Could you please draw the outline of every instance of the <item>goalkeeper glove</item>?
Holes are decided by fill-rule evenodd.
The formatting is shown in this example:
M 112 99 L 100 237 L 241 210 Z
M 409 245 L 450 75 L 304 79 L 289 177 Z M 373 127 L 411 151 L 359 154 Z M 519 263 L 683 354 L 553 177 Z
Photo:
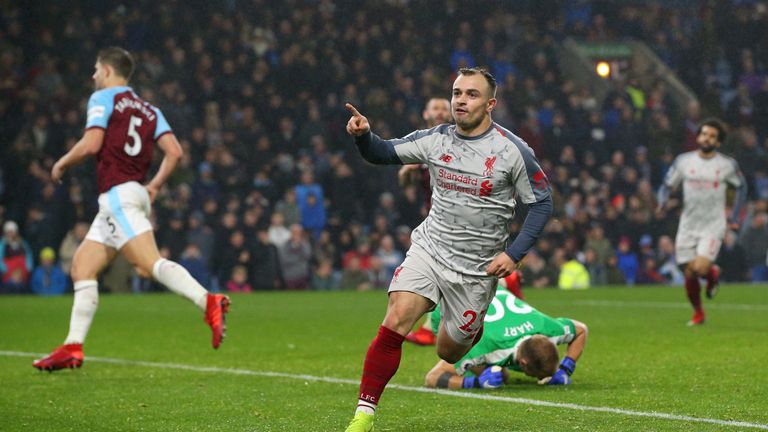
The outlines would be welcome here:
M 463 381 L 463 388 L 477 388 L 492 389 L 499 388 L 503 383 L 503 374 L 501 366 L 491 366 L 484 370 L 479 377 L 465 377 Z
M 557 371 L 550 379 L 547 383 L 549 385 L 567 385 L 571 384 L 571 376 L 575 369 L 576 365 L 575 361 L 571 358 L 566 356 L 562 361 Z

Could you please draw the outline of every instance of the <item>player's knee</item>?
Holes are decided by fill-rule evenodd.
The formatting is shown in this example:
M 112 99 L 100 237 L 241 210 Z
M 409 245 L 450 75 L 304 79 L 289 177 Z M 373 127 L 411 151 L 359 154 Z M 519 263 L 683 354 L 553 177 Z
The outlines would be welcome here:
M 97 278 L 97 274 L 85 266 L 75 261 L 72 266 L 70 275 L 73 281 L 88 280 L 92 280 Z

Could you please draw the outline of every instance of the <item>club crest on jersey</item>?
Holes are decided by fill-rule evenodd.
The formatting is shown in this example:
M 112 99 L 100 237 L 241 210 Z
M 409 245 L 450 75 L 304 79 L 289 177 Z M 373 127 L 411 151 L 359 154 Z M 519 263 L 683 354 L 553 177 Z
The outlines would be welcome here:
M 453 157 L 451 155 L 447 154 L 444 154 L 438 158 L 442 161 L 447 164 L 448 164 L 452 161 Z
M 398 277 L 403 268 L 402 266 L 396 268 L 393 274 L 392 282 L 394 283 L 397 282 Z
M 496 161 L 496 156 L 494 156 L 486 159 L 485 164 L 485 169 L 482 176 L 489 177 L 493 176 L 493 173 L 494 165 Z

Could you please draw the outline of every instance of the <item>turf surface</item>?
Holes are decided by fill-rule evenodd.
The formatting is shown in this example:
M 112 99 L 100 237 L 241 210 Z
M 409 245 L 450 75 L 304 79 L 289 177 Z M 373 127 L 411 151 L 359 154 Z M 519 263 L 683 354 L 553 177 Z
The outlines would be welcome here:
M 84 369 L 42 373 L 30 367 L 34 356 L 4 352 L 46 353 L 60 343 L 67 329 L 72 298 L 0 297 L 0 430 L 93 431 L 342 431 L 352 415 L 364 353 L 379 324 L 386 305 L 386 293 L 266 293 L 234 296 L 228 336 L 219 352 L 210 349 L 210 334 L 198 311 L 188 302 L 170 294 L 137 296 L 103 295 L 87 345 Z M 565 406 L 543 407 L 521 401 L 473 399 L 402 389 L 387 389 L 377 415 L 376 430 L 380 431 L 639 430 L 707 431 L 768 429 L 768 286 L 724 286 L 716 300 L 705 302 L 709 318 L 705 326 L 691 328 L 684 326 L 690 314 L 681 288 L 622 288 L 567 292 L 552 290 L 526 290 L 529 302 L 551 316 L 568 316 L 587 323 L 590 333 L 586 350 L 569 388 L 542 387 L 521 375 L 505 389 L 469 393 L 691 417 L 752 423 L 742 426 L 574 409 Z M 392 383 L 420 388 L 425 374 L 437 360 L 433 349 L 406 345 L 400 368 Z M 351 382 L 326 382 L 282 376 L 267 376 L 210 369 L 206 371 L 98 361 L 102 357 L 127 360 L 341 378 Z

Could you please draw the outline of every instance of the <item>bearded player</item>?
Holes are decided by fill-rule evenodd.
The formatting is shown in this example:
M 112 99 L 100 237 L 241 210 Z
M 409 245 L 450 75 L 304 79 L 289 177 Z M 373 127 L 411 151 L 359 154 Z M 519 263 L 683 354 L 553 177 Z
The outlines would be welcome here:
M 726 132 L 724 124 L 716 119 L 708 119 L 700 125 L 697 136 L 698 150 L 681 154 L 677 157 L 667 173 L 665 180 L 658 193 L 658 203 L 657 213 L 662 215 L 672 190 L 683 184 L 683 207 L 676 238 L 676 258 L 678 265 L 683 266 L 687 296 L 694 310 L 694 315 L 687 325 L 699 325 L 705 323 L 705 315 L 701 299 L 701 288 L 699 278 L 706 278 L 706 296 L 712 299 L 717 292 L 719 279 L 719 267 L 713 264 L 717 256 L 726 232 L 726 192 L 729 185 L 736 189 L 736 196 L 733 206 L 730 221 L 731 228 L 738 229 L 739 213 L 747 195 L 747 185 L 735 160 L 716 151 L 725 140 Z
M 492 121 L 491 114 L 496 105 L 496 81 L 485 69 L 463 68 L 453 83 L 451 107 L 455 125 L 443 124 L 428 130 L 415 131 L 402 139 L 384 140 L 372 133 L 368 119 L 350 104 L 346 104 L 352 115 L 347 125 L 347 132 L 352 135 L 362 156 L 371 163 L 386 164 L 425 163 L 434 182 L 431 209 L 427 217 L 412 233 L 412 244 L 403 263 L 396 271 L 389 288 L 389 303 L 384 319 L 366 354 L 355 416 L 347 428 L 347 432 L 367 432 L 373 430 L 374 414 L 385 387 L 399 366 L 405 336 L 419 319 L 438 304 L 442 306 L 442 317 L 438 331 L 436 349 L 439 357 L 450 363 L 458 362 L 481 337 L 483 318 L 494 295 L 498 280 L 511 274 L 541 234 L 552 212 L 551 188 L 530 147 L 522 140 Z M 528 206 L 528 214 L 520 232 L 510 246 L 505 247 L 510 236 L 509 223 L 514 215 L 517 197 Z
M 160 257 L 149 218 L 152 202 L 181 157 L 182 149 L 160 110 L 144 101 L 127 85 L 134 69 L 133 57 L 125 49 L 110 47 L 99 52 L 93 76 L 96 90 L 88 102 L 85 133 L 81 140 L 52 166 L 52 180 L 59 182 L 67 169 L 92 156 L 96 156 L 99 197 L 99 211 L 86 237 L 74 255 L 71 273 L 74 284 L 74 298 L 69 331 L 64 343 L 48 356 L 34 362 L 33 366 L 41 370 L 54 370 L 79 367 L 83 364 L 83 345 L 98 305 L 98 274 L 120 253 L 131 263 L 142 277 L 152 277 L 174 292 L 187 298 L 205 313 L 205 321 L 213 330 L 212 343 L 214 348 L 218 348 L 224 336 L 229 299 L 225 295 L 208 293 L 182 266 Z M 158 171 L 148 184 L 143 185 L 150 167 L 155 142 L 165 154 Z
M 540 312 L 499 286 L 486 314 L 482 339 L 467 354 L 453 365 L 441 359 L 426 376 L 425 385 L 431 387 L 456 389 L 469 388 L 497 388 L 507 381 L 509 370 L 518 371 L 539 379 L 539 384 L 568 385 L 587 341 L 588 331 L 586 324 L 567 318 L 552 318 Z M 556 345 L 567 344 L 566 354 L 558 366 L 559 355 Z M 439 314 L 437 309 L 433 314 L 434 327 L 439 325 Z

